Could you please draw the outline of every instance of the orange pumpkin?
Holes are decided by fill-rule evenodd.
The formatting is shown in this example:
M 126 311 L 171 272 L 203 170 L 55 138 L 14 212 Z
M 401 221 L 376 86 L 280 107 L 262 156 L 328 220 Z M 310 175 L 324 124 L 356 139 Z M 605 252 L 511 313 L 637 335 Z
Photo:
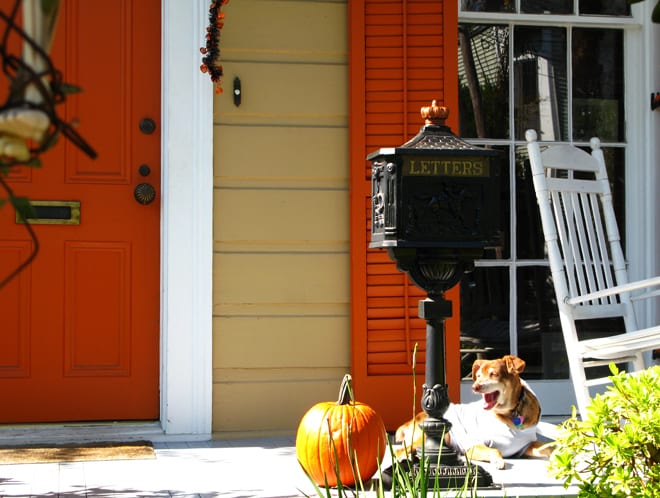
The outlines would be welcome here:
M 384 455 L 386 447 L 386 433 L 384 424 L 380 416 L 368 405 L 352 400 L 351 376 L 347 374 L 341 383 L 338 402 L 322 402 L 315 405 L 303 416 L 297 431 L 296 446 L 298 460 L 305 471 L 315 483 L 321 486 L 335 486 L 339 483 L 352 487 L 360 478 L 364 483 L 373 476 Z

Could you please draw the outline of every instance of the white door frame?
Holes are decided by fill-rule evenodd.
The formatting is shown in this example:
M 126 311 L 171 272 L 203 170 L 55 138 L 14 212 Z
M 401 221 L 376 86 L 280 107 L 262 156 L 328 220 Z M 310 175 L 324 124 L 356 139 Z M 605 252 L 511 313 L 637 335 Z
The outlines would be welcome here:
M 199 70 L 201 63 L 199 47 L 203 45 L 208 21 L 208 2 L 191 2 L 187 0 L 162 0 L 162 115 L 161 261 L 161 427 L 165 435 L 210 439 L 212 407 L 212 231 L 213 195 L 213 83 Z

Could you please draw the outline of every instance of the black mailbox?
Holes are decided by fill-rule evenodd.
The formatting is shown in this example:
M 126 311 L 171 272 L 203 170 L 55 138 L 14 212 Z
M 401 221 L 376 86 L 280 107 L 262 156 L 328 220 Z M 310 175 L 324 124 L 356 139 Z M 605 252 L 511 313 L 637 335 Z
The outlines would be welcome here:
M 451 249 L 482 249 L 496 241 L 499 222 L 497 204 L 499 196 L 499 166 L 495 157 L 499 152 L 472 145 L 455 136 L 444 123 L 448 113 L 447 108 L 439 107 L 434 100 L 431 106 L 422 108 L 421 113 L 426 122 L 417 135 L 405 144 L 395 148 L 383 148 L 368 155 L 367 159 L 372 161 L 372 219 L 370 248 L 408 247 L 429 247 Z
M 443 444 L 443 437 L 452 425 L 443 417 L 450 403 L 445 382 L 445 355 L 444 320 L 451 315 L 451 303 L 444 299 L 444 292 L 457 283 L 474 264 L 474 259 L 481 257 L 485 247 L 498 245 L 500 186 L 498 152 L 472 145 L 455 136 L 444 123 L 449 111 L 433 101 L 432 106 L 420 109 L 425 124 L 414 138 L 399 147 L 381 149 L 366 156 L 372 163 L 372 199 L 371 248 L 385 248 L 400 270 L 408 273 L 413 282 L 427 292 L 428 298 L 419 302 L 419 316 L 426 320 L 426 367 L 421 406 L 429 417 L 420 424 L 425 433 L 423 453 L 433 462 L 431 476 L 437 479 L 442 487 L 461 487 L 467 478 L 473 479 L 472 485 L 487 486 L 493 482 L 491 476 L 479 466 L 462 465 L 453 451 Z

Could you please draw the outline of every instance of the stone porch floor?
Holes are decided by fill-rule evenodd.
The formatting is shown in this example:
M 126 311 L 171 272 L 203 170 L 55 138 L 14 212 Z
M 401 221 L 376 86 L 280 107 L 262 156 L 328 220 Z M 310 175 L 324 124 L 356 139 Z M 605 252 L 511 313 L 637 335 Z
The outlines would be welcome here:
M 156 459 L 139 460 L 9 465 L 0 465 L 0 497 L 180 497 L 273 498 L 318 496 L 297 463 L 293 436 L 247 440 L 188 442 L 154 442 Z M 535 460 L 507 460 L 507 469 L 500 471 L 485 466 L 491 473 L 497 488 L 478 490 L 476 497 L 561 497 L 578 495 L 575 488 L 564 489 L 562 485 L 547 475 L 546 462 Z M 374 497 L 376 493 L 360 493 L 356 496 Z M 458 496 L 457 492 L 448 491 L 443 497 Z

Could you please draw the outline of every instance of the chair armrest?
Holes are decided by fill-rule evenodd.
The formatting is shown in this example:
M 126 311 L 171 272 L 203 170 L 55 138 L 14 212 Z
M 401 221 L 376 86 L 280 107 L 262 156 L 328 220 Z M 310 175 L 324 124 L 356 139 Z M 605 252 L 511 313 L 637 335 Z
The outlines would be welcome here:
M 571 305 L 580 304 L 589 301 L 599 299 L 640 289 L 643 289 L 655 286 L 660 286 L 660 277 L 654 277 L 652 278 L 610 287 L 610 288 L 571 298 L 566 298 L 565 303 Z M 656 295 L 660 295 L 660 290 L 656 292 L 650 292 L 641 296 L 635 296 L 635 300 L 641 297 L 652 297 Z

